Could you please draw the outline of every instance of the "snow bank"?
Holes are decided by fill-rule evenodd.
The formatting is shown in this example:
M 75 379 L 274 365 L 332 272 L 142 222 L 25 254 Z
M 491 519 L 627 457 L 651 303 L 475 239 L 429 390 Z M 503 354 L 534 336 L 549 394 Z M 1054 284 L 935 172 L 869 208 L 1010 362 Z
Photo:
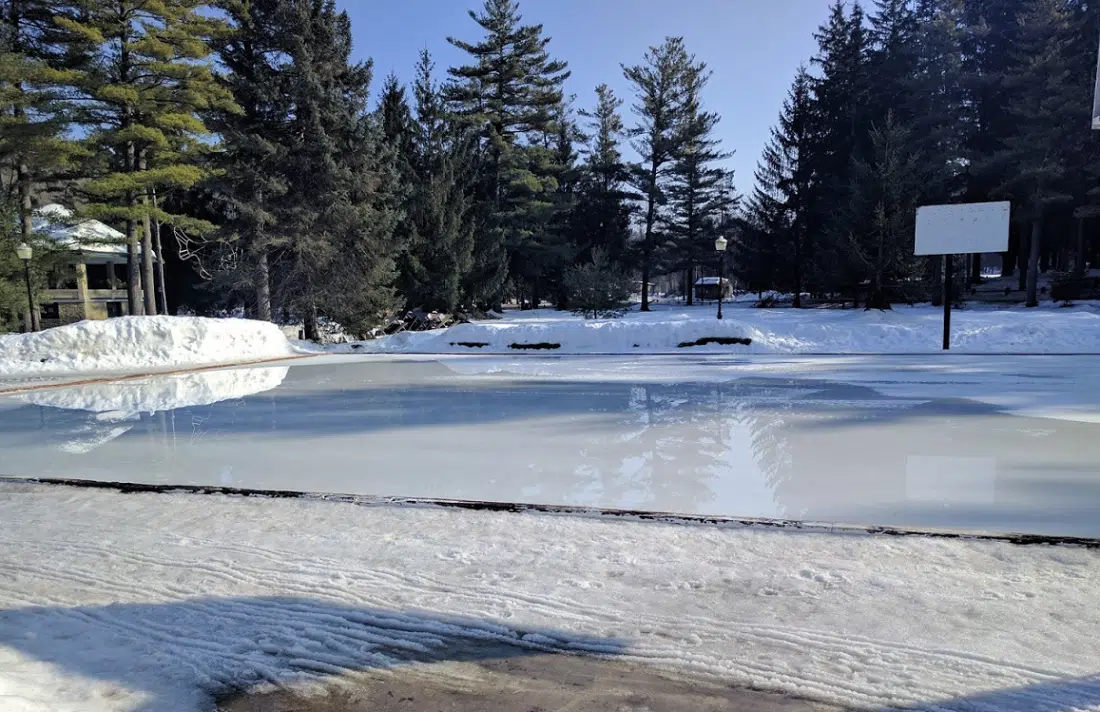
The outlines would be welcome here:
M 548 310 L 509 314 L 506 320 L 459 325 L 446 330 L 401 334 L 333 349 L 369 353 L 523 353 L 513 345 L 558 344 L 551 352 L 568 354 L 693 353 L 699 352 L 746 353 L 885 354 L 939 352 L 942 344 L 942 310 L 930 307 L 902 307 L 890 312 L 831 309 L 755 309 L 745 304 L 730 304 L 722 321 L 716 320 L 714 305 L 698 307 L 659 306 L 649 313 L 632 312 L 620 319 L 589 320 Z M 952 350 L 961 353 L 1100 353 L 1100 312 L 1090 306 L 1076 308 L 957 310 L 953 317 Z M 714 344 L 684 348 L 680 345 L 710 338 L 751 340 L 751 344 Z
M 544 650 L 591 651 L 646 665 L 715 677 L 722 682 L 834 703 L 846 709 L 979 710 L 1009 712 L 1100 709 L 1098 668 L 1100 552 L 1068 547 L 1024 547 L 994 542 L 679 526 L 631 521 L 209 496 L 119 494 L 8 484 L 0 487 L 0 708 L 30 712 L 186 712 L 212 709 L 211 692 L 267 682 L 314 688 L 325 681 L 373 668 L 399 672 L 410 659 L 434 658 L 447 673 L 476 682 L 477 641 L 500 643 L 498 656 Z
M 0 377 L 56 376 L 95 372 L 127 372 L 237 363 L 293 356 L 297 353 L 276 325 L 255 320 L 157 316 L 153 317 L 124 317 L 100 321 L 86 321 L 31 334 L 0 336 Z

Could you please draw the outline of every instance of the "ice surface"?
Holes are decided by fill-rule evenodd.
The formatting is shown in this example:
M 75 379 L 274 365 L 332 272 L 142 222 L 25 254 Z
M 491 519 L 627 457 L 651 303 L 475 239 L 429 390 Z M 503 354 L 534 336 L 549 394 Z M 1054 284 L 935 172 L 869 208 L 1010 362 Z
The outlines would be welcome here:
M 852 523 L 1100 536 L 1100 424 L 1095 416 L 1100 396 L 1100 357 L 903 357 L 851 357 L 664 358 L 443 358 L 343 357 L 286 368 L 244 369 L 46 390 L 0 400 L 0 474 L 588 506 L 739 517 L 778 517 Z

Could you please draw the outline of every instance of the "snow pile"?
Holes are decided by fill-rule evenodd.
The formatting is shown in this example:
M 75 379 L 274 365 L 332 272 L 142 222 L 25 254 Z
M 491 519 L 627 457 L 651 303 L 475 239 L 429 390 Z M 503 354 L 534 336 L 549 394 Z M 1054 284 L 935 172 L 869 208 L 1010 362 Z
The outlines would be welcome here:
M 537 345 L 559 345 L 548 350 L 570 353 L 618 353 L 668 351 L 677 349 L 681 343 L 695 342 L 703 338 L 748 339 L 752 332 L 745 324 L 733 321 L 686 319 L 673 319 L 662 321 L 642 320 L 629 318 L 590 320 L 567 317 L 540 320 L 498 321 L 463 324 L 447 329 L 436 331 L 405 333 L 361 343 L 358 347 L 368 352 L 471 353 L 514 353 L 528 350 L 537 351 Z M 732 348 L 744 350 L 743 344 Z
M 156 316 L 152 317 L 124 317 L 98 321 L 86 321 L 31 334 L 0 336 L 0 377 L 55 376 L 94 372 L 128 372 L 238 363 L 288 357 L 297 353 L 275 324 L 251 320 Z
M 1100 618 L 1094 600 L 1100 581 L 1100 552 L 1068 547 L 1022 547 L 1004 543 L 671 525 L 618 520 L 187 495 L 132 495 L 0 484 L 0 707 L 25 712 L 183 712 L 213 709 L 211 693 L 262 682 L 312 686 L 373 668 L 399 674 L 409 660 L 432 660 L 454 677 L 478 675 L 464 660 L 478 660 L 485 643 L 497 643 L 492 656 L 559 650 L 597 652 L 620 659 L 860 709 L 1033 711 L 1100 709 Z
M 208 405 L 241 398 L 277 388 L 285 378 L 290 368 L 281 367 L 246 368 L 208 371 L 114 382 L 107 384 L 81 385 L 64 388 L 34 391 L 18 396 L 21 401 L 36 405 L 98 413 L 100 420 L 125 420 L 137 414 Z
M 651 313 L 632 312 L 620 319 L 585 320 L 570 314 L 545 310 L 510 314 L 502 321 L 465 324 L 438 331 L 400 334 L 332 350 L 374 353 L 514 353 L 526 351 L 516 346 L 558 344 L 552 352 L 570 354 L 694 353 L 698 352 L 747 353 L 885 354 L 938 352 L 942 345 L 942 310 L 928 306 L 899 308 L 891 312 L 833 309 L 755 309 L 742 302 L 726 306 L 724 320 L 717 321 L 713 304 L 694 307 L 657 305 Z M 958 310 L 953 315 L 952 349 L 960 353 L 1100 353 L 1100 310 L 1086 306 L 1073 308 Z M 682 347 L 706 339 L 750 339 L 752 344 L 714 343 Z

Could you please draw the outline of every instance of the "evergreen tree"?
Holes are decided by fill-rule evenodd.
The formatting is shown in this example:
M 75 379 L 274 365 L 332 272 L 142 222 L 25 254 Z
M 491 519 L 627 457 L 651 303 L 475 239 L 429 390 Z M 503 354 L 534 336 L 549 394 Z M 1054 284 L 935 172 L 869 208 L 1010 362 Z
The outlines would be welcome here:
M 783 104 L 778 125 L 774 130 L 756 172 L 756 187 L 749 206 L 750 229 L 742 240 L 735 243 L 736 262 L 743 271 L 740 277 L 758 291 L 771 288 L 792 291 L 796 308 L 801 307 L 801 295 L 811 253 L 809 220 L 815 184 L 812 148 L 812 113 L 811 80 L 805 68 L 801 66 Z
M 223 290 L 233 292 L 244 289 L 249 295 L 247 303 L 254 302 L 257 319 L 272 320 L 270 260 L 284 241 L 279 229 L 282 201 L 287 192 L 287 181 L 284 173 L 291 108 L 287 93 L 289 49 L 286 40 L 293 29 L 286 25 L 290 17 L 285 0 L 233 0 L 222 4 L 232 28 L 215 42 L 217 57 L 226 70 L 217 79 L 230 91 L 240 111 L 211 111 L 210 125 L 223 139 L 214 161 L 219 170 L 213 189 L 220 201 L 219 220 L 223 241 L 233 259 L 218 261 L 222 268 L 217 276 Z
M 714 136 L 714 130 L 720 119 L 719 115 L 702 110 L 702 93 L 711 75 L 704 63 L 691 61 L 682 75 L 681 104 L 674 130 L 675 153 L 665 193 L 667 204 L 662 224 L 671 253 L 672 266 L 685 271 L 688 285 L 694 284 L 696 268 L 712 257 L 717 224 L 737 203 L 731 185 L 732 173 L 717 164 L 733 155 L 719 150 L 719 142 Z M 688 305 L 693 303 L 693 290 L 689 289 L 687 295 Z
M 199 0 L 118 0 L 107 4 L 98 0 L 78 0 L 77 14 L 55 18 L 61 27 L 96 45 L 98 52 L 79 82 L 91 103 L 85 116 L 90 131 L 89 144 L 100 153 L 99 175 L 80 185 L 92 199 L 85 211 L 96 217 L 125 222 L 130 262 L 128 293 L 130 312 L 141 313 L 141 289 L 144 282 L 144 312 L 156 314 L 153 268 L 152 220 L 203 227 L 153 206 L 151 196 L 193 186 L 205 176 L 193 155 L 205 149 L 208 130 L 195 112 L 234 106 L 229 92 L 215 80 L 208 61 L 210 37 L 224 28 L 224 22 L 204 11 L 208 4 Z
M 628 131 L 632 146 L 641 157 L 641 161 L 630 166 L 631 183 L 641 197 L 644 215 L 644 230 L 640 251 L 642 290 L 641 311 L 649 311 L 649 284 L 658 248 L 659 207 L 666 201 L 665 185 L 677 152 L 677 129 L 683 112 L 683 77 L 692 64 L 681 37 L 668 37 L 662 45 L 649 48 L 641 64 L 624 68 L 624 75 L 634 89 L 636 100 L 632 107 L 638 123 Z
M 1064 0 L 1030 0 L 1022 18 L 1016 53 L 1016 66 L 1005 82 L 1016 98 L 1009 110 L 1015 120 L 1014 133 L 1004 140 L 1002 151 L 990 158 L 987 165 L 1003 179 L 997 191 L 1011 196 L 1031 224 L 1026 277 L 1027 307 L 1038 305 L 1037 282 L 1044 219 L 1050 205 L 1069 202 L 1072 198 L 1067 180 L 1067 157 L 1075 140 L 1085 134 L 1085 117 L 1077 87 L 1069 80 L 1074 26 L 1069 8 Z
M 569 75 L 566 63 L 551 59 L 547 49 L 550 38 L 544 37 L 542 25 L 524 25 L 516 0 L 486 0 L 481 15 L 471 10 L 470 15 L 485 33 L 483 40 L 473 44 L 449 37 L 449 43 L 469 54 L 474 63 L 449 69 L 454 81 L 449 85 L 448 96 L 454 111 L 481 132 L 483 176 L 480 197 L 485 201 L 484 223 L 474 247 L 473 300 L 499 302 L 509 271 L 521 281 L 536 282 L 543 270 L 539 262 L 545 251 L 539 241 L 545 234 L 553 211 L 547 209 L 558 186 L 555 174 L 562 169 L 538 142 L 551 132 L 556 113 L 563 102 L 562 84 Z
M 576 243 L 578 262 L 591 262 L 593 249 L 601 249 L 610 264 L 620 267 L 630 267 L 629 248 L 631 207 L 628 202 L 632 196 L 625 189 L 629 174 L 621 152 L 621 144 L 625 131 L 619 109 L 623 103 L 605 83 L 596 88 L 597 103 L 594 109 L 579 111 L 588 121 L 588 131 L 583 152 L 584 157 L 576 205 L 570 217 L 570 229 Z
M 906 130 L 888 113 L 881 127 L 871 130 L 871 157 L 855 163 L 851 211 L 857 211 L 855 223 L 868 226 L 865 231 L 849 234 L 849 249 L 856 279 L 869 285 L 866 307 L 870 309 L 890 309 L 890 289 L 910 280 L 918 271 L 919 260 L 913 255 L 913 239 L 917 199 L 923 181 L 918 163 L 909 151 L 909 138 Z
M 810 202 L 811 212 L 807 219 L 810 233 L 820 236 L 821 242 L 815 245 L 812 259 L 815 287 L 854 288 L 840 272 L 846 253 L 849 236 L 861 226 L 850 223 L 851 213 L 834 209 L 851 203 L 852 170 L 855 162 L 868 154 L 870 77 L 868 61 L 868 40 L 861 7 L 855 3 L 847 14 L 841 0 L 835 0 L 828 21 L 817 33 L 819 52 L 812 61 L 819 67 L 820 74 L 813 83 L 814 124 L 812 154 L 815 174 L 822 178 L 814 186 L 815 194 Z
M 409 241 L 399 260 L 402 290 L 410 306 L 452 312 L 461 304 L 465 294 L 465 283 L 472 267 L 474 236 L 473 190 L 477 172 L 476 155 L 476 138 L 471 131 L 448 119 L 440 89 L 433 77 L 433 63 L 427 50 L 421 52 L 414 89 L 415 107 L 412 131 L 411 172 L 413 179 L 406 210 Z
M 292 0 L 292 32 L 288 47 L 292 63 L 286 89 L 294 109 L 289 125 L 285 174 L 287 182 L 285 229 L 287 236 L 285 265 L 278 278 L 281 301 L 304 317 L 307 338 L 318 338 L 317 316 L 332 317 L 354 333 L 366 333 L 398 305 L 394 289 L 394 257 L 401 246 L 393 239 L 397 225 L 395 158 L 386 145 L 379 120 L 366 112 L 371 78 L 371 63 L 350 63 L 352 40 L 348 14 L 336 10 L 333 0 Z
M 1009 79 L 1020 56 L 1017 50 L 1021 28 L 1020 15 L 1027 0 L 963 0 L 962 71 L 963 99 L 963 150 L 967 166 L 965 176 L 965 201 L 974 202 L 996 198 L 1004 167 L 991 159 L 1003 151 L 1006 139 L 1015 133 L 1015 120 L 1011 110 L 1019 101 Z M 1014 234 L 1003 262 L 1003 275 L 1012 275 L 1021 252 L 1019 242 Z
M 11 187 L 18 198 L 16 210 L 21 242 L 32 243 L 33 196 L 43 186 L 73 176 L 73 170 L 81 153 L 79 144 L 66 136 L 75 117 L 71 100 L 73 85 L 79 78 L 79 70 L 87 61 L 90 47 L 83 38 L 60 25 L 54 18 L 73 19 L 77 9 L 73 3 L 41 0 L 8 0 L 0 4 L 0 111 L 0 167 L 11 176 Z M 37 310 L 31 310 L 32 328 L 39 328 Z

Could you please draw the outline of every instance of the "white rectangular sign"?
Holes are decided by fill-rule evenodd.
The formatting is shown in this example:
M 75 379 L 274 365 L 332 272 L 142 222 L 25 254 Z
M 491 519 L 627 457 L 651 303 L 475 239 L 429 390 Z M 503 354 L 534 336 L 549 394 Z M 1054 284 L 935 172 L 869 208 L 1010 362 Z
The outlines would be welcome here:
M 934 255 L 1005 252 L 1008 248 L 1011 203 L 999 202 L 922 206 L 917 209 L 915 249 L 915 255 Z

